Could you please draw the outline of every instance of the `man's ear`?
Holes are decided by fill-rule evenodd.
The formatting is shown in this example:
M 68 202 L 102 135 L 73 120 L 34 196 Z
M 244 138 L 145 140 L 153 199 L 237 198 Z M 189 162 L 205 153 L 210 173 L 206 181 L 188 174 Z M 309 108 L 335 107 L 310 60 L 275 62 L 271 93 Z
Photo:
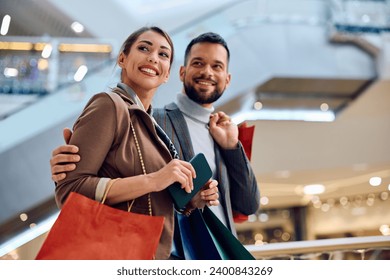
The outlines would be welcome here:
M 231 79 L 231 74 L 229 73 L 226 78 L 226 88 L 230 85 Z
M 179 74 L 181 82 L 184 82 L 184 79 L 186 68 L 185 66 L 181 66 L 179 72 Z

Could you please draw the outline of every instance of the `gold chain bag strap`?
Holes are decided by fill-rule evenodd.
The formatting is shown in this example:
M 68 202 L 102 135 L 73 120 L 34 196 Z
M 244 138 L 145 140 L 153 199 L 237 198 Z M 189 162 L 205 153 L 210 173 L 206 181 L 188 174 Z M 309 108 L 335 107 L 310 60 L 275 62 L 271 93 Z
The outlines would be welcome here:
M 144 175 L 147 175 L 146 170 L 144 162 L 139 143 L 130 115 L 129 114 L 129 119 L 132 132 L 135 142 L 137 150 L 139 156 L 142 169 Z M 119 107 L 123 107 L 127 109 L 127 105 L 125 102 L 117 93 L 113 92 L 109 92 L 108 94 L 111 98 L 115 104 L 118 110 Z M 108 184 L 102 201 L 103 204 L 105 200 L 108 192 L 117 179 L 112 179 Z M 153 217 L 152 209 L 151 196 L 149 192 L 148 195 L 148 205 L 149 215 Z M 130 202 L 132 203 L 128 202 L 128 212 L 130 212 L 133 205 L 135 201 L 135 199 L 134 199 Z
M 130 118 L 130 124 L 131 128 L 134 138 L 138 154 L 140 159 L 142 170 L 145 176 L 147 174 L 140 147 L 136 133 L 132 122 Z M 151 196 L 149 192 L 148 195 L 148 203 L 149 215 L 152 216 L 152 211 Z M 128 207 L 128 211 L 130 211 L 131 208 L 135 200 L 135 198 Z

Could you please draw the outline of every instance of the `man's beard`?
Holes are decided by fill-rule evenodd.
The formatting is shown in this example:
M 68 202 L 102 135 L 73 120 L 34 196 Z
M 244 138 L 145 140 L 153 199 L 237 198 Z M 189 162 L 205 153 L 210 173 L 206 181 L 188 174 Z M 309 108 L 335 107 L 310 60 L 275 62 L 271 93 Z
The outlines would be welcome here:
M 216 101 L 222 96 L 223 92 L 224 91 L 219 92 L 218 89 L 207 95 L 204 95 L 198 92 L 193 86 L 189 85 L 184 81 L 184 89 L 187 96 L 193 101 L 199 104 L 210 104 Z

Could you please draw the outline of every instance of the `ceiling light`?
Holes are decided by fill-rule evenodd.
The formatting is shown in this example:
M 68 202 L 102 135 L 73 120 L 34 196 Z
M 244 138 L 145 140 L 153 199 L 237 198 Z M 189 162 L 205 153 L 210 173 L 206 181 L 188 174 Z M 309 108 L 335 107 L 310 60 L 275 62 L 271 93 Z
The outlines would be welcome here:
M 257 220 L 257 216 L 253 214 L 251 215 L 249 215 L 248 218 L 248 222 L 255 222 Z
M 263 240 L 264 238 L 262 234 L 260 233 L 256 233 L 254 237 L 255 240 Z
M 304 186 L 303 190 L 304 194 L 309 195 L 321 194 L 322 193 L 325 191 L 325 186 L 320 184 L 310 184 L 312 185 L 308 185 Z
M 325 112 L 329 110 L 329 105 L 326 103 L 322 103 L 320 106 L 321 111 Z
M 20 220 L 24 222 L 25 221 L 28 219 L 28 215 L 26 213 L 22 213 L 21 215 L 20 213 Z
M 40 71 L 44 71 L 44 70 L 48 69 L 49 65 L 48 61 L 45 59 L 39 59 L 38 62 L 38 68 Z
M 288 232 L 284 232 L 282 235 L 282 237 L 281 237 L 283 241 L 287 241 L 290 240 L 291 236 Z
M 369 184 L 374 187 L 379 186 L 381 184 L 382 180 L 380 177 L 371 177 L 369 180 Z
M 83 32 L 84 31 L 84 27 L 81 23 L 77 22 L 73 22 L 71 25 L 71 29 L 72 28 L 74 32 L 79 33 Z
M 260 101 L 256 101 L 254 104 L 254 109 L 257 110 L 261 110 L 263 106 L 263 105 Z
M 346 206 L 348 203 L 348 198 L 344 196 L 339 199 L 341 205 Z
M 317 202 L 313 202 L 313 207 L 317 209 L 320 209 L 322 205 L 322 202 L 320 201 L 315 201 Z
M 232 118 L 235 123 L 240 123 L 244 121 L 261 120 L 289 120 L 302 121 L 325 122 L 333 122 L 335 119 L 335 114 L 331 111 L 323 112 L 319 110 L 315 111 L 311 110 L 299 110 L 277 109 L 266 109 L 262 108 L 261 110 L 241 111 L 237 113 L 232 115 Z
M 0 50 L 12 50 L 27 51 L 32 50 L 33 46 L 33 44 L 29 42 L 0 42 Z
M 48 43 L 38 42 L 34 44 L 33 48 L 35 51 L 39 51 L 42 52 L 45 47 L 47 44 Z
M 46 44 L 43 50 L 42 51 L 41 57 L 42 56 L 44 58 L 49 58 L 52 52 L 52 46 L 50 44 Z
M 15 77 L 19 76 L 18 75 L 18 70 L 15 68 L 11 68 L 8 67 L 4 68 L 4 76 L 8 78 Z
M 387 236 L 390 235 L 390 230 L 389 225 L 385 224 L 381 225 L 379 229 L 382 234 L 383 235 Z
M 58 50 L 61 52 L 87 52 L 100 53 L 98 52 L 105 53 L 109 53 L 112 51 L 112 47 L 109 45 L 105 44 L 101 45 L 95 44 L 66 44 L 64 43 L 59 45 Z
M 382 192 L 380 195 L 380 199 L 384 201 L 388 199 L 389 195 L 388 192 Z
M 10 24 L 11 18 L 9 15 L 5 15 L 3 18 L 1 27 L 0 32 L 1 35 L 6 35 L 8 32 Z
M 81 65 L 78 69 L 74 75 L 74 79 L 76 82 L 80 82 L 84 77 L 88 71 L 88 70 L 87 66 L 83 65 Z
M 264 213 L 261 213 L 258 218 L 260 222 L 266 222 L 270 219 L 269 218 L 268 214 Z
M 269 202 L 269 198 L 265 196 L 263 196 L 262 198 L 261 196 L 260 203 L 262 205 L 267 205 Z
M 324 212 L 328 212 L 330 209 L 330 205 L 329 205 L 326 203 L 325 203 L 321 205 L 321 210 Z
M 320 198 L 317 196 L 315 195 L 311 197 L 311 200 L 313 204 L 320 202 Z

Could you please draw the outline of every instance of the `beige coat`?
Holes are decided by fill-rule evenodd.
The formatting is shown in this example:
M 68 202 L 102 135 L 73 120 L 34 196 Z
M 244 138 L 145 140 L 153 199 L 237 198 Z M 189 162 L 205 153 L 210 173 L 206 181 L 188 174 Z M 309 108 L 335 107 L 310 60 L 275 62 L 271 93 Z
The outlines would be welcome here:
M 121 178 L 143 174 L 142 169 L 130 126 L 129 112 L 135 129 L 140 146 L 147 173 L 155 172 L 167 164 L 172 159 L 169 151 L 157 135 L 152 120 L 148 114 L 140 109 L 126 94 L 123 90 L 116 87 L 113 91 L 119 94 L 128 105 L 128 109 L 119 110 L 117 115 L 116 108 L 111 98 L 105 93 L 99 93 L 91 98 L 73 127 L 74 131 L 70 143 L 78 146 L 81 160 L 77 165 L 76 170 L 68 173 L 66 179 L 60 181 L 56 188 L 56 202 L 61 206 L 72 191 L 82 194 L 92 199 L 95 199 L 95 191 L 100 177 Z M 172 244 L 174 222 L 172 201 L 167 190 L 151 193 L 153 215 L 165 217 L 164 228 L 156 255 L 156 259 L 165 259 L 169 257 Z M 132 212 L 148 214 L 147 194 L 135 200 Z M 126 210 L 127 203 L 121 203 L 112 207 Z

